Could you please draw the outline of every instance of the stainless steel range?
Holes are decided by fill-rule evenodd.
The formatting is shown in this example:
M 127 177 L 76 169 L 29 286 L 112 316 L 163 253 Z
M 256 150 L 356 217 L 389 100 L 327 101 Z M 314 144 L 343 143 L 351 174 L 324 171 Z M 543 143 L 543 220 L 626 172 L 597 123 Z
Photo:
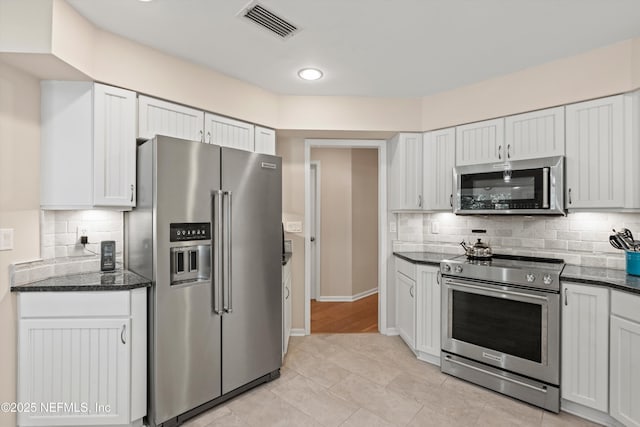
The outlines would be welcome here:
M 478 261 L 467 260 L 465 256 L 442 261 L 439 268 L 442 278 L 442 342 L 441 371 L 552 411 L 559 412 L 560 400 L 560 275 L 565 263 L 560 259 L 540 258 L 493 255 L 492 260 Z

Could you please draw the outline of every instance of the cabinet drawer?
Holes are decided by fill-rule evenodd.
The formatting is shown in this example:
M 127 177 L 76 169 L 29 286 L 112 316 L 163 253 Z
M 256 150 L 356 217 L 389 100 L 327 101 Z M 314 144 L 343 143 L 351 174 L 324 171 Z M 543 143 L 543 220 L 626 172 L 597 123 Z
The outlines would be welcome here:
M 79 317 L 130 316 L 130 291 L 91 292 L 44 292 L 22 293 L 18 295 L 18 310 L 20 318 L 67 317 Z
M 415 282 L 417 276 L 416 269 L 416 265 L 402 259 L 396 257 L 396 271 L 400 272 L 406 276 L 414 280 Z
M 617 291 L 611 291 L 611 313 L 618 316 L 640 323 L 640 295 L 634 295 L 629 293 Z

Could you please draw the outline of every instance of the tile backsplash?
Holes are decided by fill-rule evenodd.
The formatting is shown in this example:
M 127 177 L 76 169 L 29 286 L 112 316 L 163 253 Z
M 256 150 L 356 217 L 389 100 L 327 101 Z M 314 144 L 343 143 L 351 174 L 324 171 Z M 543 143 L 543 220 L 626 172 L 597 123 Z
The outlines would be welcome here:
M 103 210 L 79 210 L 77 211 L 41 211 L 41 257 L 46 260 L 56 258 L 75 257 L 99 254 L 100 250 L 100 242 L 104 240 L 116 240 L 116 258 L 122 258 L 123 242 L 123 212 Z M 89 243 L 84 247 L 80 242 L 78 234 L 78 228 L 86 229 Z
M 393 244 L 394 251 L 425 251 L 449 254 L 464 254 L 459 244 L 462 240 L 473 243 L 479 237 L 490 244 L 495 253 L 562 258 L 569 264 L 620 269 L 625 269 L 625 253 L 610 246 L 608 238 L 613 229 L 629 228 L 640 240 L 640 213 L 570 213 L 566 217 L 480 216 L 457 216 L 450 213 L 397 213 L 397 239 Z M 487 234 L 473 234 L 471 229 L 485 229 Z

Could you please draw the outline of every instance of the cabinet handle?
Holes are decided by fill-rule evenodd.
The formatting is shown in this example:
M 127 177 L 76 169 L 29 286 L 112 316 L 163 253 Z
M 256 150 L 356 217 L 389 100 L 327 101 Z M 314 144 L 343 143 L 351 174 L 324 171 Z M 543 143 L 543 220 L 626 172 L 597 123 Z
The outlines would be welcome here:
M 568 194 L 569 204 L 572 204 L 572 191 L 570 187 L 568 190 Z
M 453 196 L 454 195 L 450 194 L 450 206 L 453 207 L 453 199 L 452 201 Z
M 501 155 L 502 147 L 500 144 L 498 147 L 498 157 L 501 161 L 502 158 Z
M 133 202 L 134 198 L 134 186 L 135 185 L 131 184 L 130 189 L 131 189 L 131 193 L 130 202 Z
M 204 134 L 203 130 L 200 130 L 199 132 L 200 138 L 200 142 L 204 142 Z
M 439 286 L 441 282 L 441 272 L 439 269 L 437 273 L 436 280 L 436 281 Z
M 211 143 L 211 133 L 209 132 L 207 132 L 207 143 Z
M 409 290 L 409 292 L 412 298 L 414 297 L 414 293 L 413 292 L 414 287 L 413 284 Z
M 125 336 L 126 330 L 126 325 L 127 324 L 123 325 L 121 333 L 121 340 L 123 344 L 126 344 L 126 334 Z
M 288 287 L 285 287 L 286 291 L 287 291 L 287 295 L 286 295 L 285 299 L 288 299 L 290 295 L 290 292 Z
M 507 158 L 510 159 L 510 144 L 508 144 L 507 147 Z
M 422 197 L 420 194 L 418 197 L 418 207 L 422 207 Z
M 568 306 L 568 290 L 569 289 L 565 288 L 565 302 L 564 300 L 565 306 Z

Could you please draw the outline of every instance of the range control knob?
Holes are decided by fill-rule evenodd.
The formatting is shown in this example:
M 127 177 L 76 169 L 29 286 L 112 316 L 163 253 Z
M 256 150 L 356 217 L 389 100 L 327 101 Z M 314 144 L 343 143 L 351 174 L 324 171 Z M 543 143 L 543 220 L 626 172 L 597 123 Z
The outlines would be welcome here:
M 461 273 L 463 270 L 463 269 L 461 265 L 457 265 L 455 268 L 455 272 L 457 273 Z
M 543 281 L 544 285 L 551 285 L 551 284 L 553 281 L 552 277 L 548 274 L 543 276 Z
M 536 277 L 535 276 L 533 273 L 527 273 L 526 275 L 526 279 L 528 283 L 534 282 Z
M 451 270 L 451 266 L 447 264 L 444 264 L 443 266 L 443 270 L 446 272 L 450 272 Z

